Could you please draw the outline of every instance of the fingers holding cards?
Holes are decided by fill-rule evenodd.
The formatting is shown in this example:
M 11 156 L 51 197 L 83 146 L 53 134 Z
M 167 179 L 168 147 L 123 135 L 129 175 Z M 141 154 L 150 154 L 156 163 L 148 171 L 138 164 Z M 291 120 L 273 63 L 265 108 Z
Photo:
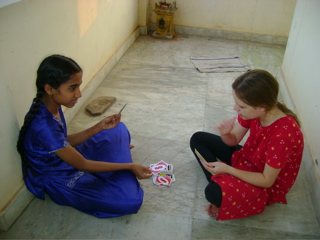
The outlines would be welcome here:
M 127 103 L 120 109 L 120 110 L 117 115 L 118 117 L 126 106 L 127 104 Z
M 206 164 L 207 162 L 203 156 L 199 153 L 197 149 L 195 149 L 195 153 L 201 161 L 205 162 Z
M 197 149 L 195 149 L 195 153 L 200 160 L 202 164 L 206 167 L 211 167 L 209 168 L 215 167 L 211 164 L 213 163 L 210 163 L 199 153 Z

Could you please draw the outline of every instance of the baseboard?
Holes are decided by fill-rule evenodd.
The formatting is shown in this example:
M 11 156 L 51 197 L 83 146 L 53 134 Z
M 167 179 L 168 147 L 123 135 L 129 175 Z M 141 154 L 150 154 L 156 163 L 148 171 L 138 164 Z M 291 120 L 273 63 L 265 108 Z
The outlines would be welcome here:
M 307 174 L 305 175 L 310 190 L 310 194 L 311 200 L 313 204 L 314 210 L 319 224 L 320 226 L 320 177 L 318 176 L 316 168 L 313 161 L 312 160 L 310 152 L 309 153 L 308 142 L 306 138 L 305 140 L 305 146 L 303 155 L 302 166 Z M 296 108 L 294 104 L 294 102 L 289 92 L 286 84 L 286 80 L 281 68 L 280 68 L 276 77 L 279 83 L 280 87 L 280 91 L 283 101 L 287 106 L 289 108 L 295 112 L 296 112 Z M 303 131 L 303 126 L 302 129 Z
M 262 34 L 250 33 L 231 31 L 216 29 L 210 29 L 193 27 L 179 26 L 174 26 L 174 29 L 177 34 L 186 35 L 206 36 L 210 37 L 227 39 L 238 40 L 257 42 L 271 44 L 282 45 L 286 45 L 287 43 L 288 38 L 279 36 L 267 35 Z M 154 23 L 150 23 L 149 26 L 150 31 L 155 31 L 156 29 L 156 24 Z
M 1 211 L 0 218 L 0 231 L 7 231 L 31 201 L 34 197 L 34 196 L 31 192 L 30 193 L 24 185 L 18 192 L 15 199 L 14 198 L 12 202 L 2 213 Z
M 147 35 L 148 33 L 148 27 L 146 26 L 140 26 L 140 31 L 141 35 Z

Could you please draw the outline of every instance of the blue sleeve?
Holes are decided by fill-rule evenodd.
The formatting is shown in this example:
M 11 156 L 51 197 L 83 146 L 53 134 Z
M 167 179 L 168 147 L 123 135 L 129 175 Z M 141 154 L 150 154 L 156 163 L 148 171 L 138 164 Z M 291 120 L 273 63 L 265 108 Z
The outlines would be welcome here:
M 70 144 L 67 140 L 67 136 L 65 134 L 64 127 L 61 123 L 57 122 L 52 124 L 48 124 L 46 121 L 47 124 L 42 125 L 38 132 L 38 136 L 37 137 L 41 142 L 43 149 L 50 153 L 57 151 L 64 148 Z M 52 120 L 55 121 L 57 120 Z

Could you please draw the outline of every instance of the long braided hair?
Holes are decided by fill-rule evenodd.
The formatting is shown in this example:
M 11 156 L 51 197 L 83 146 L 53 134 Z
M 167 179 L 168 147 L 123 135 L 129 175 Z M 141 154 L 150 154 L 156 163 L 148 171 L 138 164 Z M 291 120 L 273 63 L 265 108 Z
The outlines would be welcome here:
M 23 145 L 25 135 L 28 128 L 31 122 L 38 111 L 43 97 L 46 93 L 44 87 L 47 84 L 56 89 L 58 89 L 60 85 L 68 81 L 72 76 L 74 74 L 82 71 L 81 67 L 72 59 L 61 55 L 52 55 L 45 58 L 41 63 L 37 71 L 36 85 L 37 89 L 36 97 L 33 99 L 33 103 L 31 107 L 24 120 L 23 126 L 21 128 L 19 136 L 17 143 L 17 150 L 21 156 L 22 162 L 23 174 L 24 178 L 26 177 L 28 168 L 31 168 L 29 160 L 25 153 Z
M 278 101 L 279 84 L 272 74 L 264 70 L 255 69 L 257 70 L 251 70 L 241 75 L 233 82 L 232 87 L 236 94 L 239 99 L 250 106 L 255 107 L 260 107 L 262 106 L 268 111 L 275 107 L 276 107 L 286 114 L 292 116 L 300 127 L 300 122 L 296 114 L 288 108 L 287 108 L 285 104 Z

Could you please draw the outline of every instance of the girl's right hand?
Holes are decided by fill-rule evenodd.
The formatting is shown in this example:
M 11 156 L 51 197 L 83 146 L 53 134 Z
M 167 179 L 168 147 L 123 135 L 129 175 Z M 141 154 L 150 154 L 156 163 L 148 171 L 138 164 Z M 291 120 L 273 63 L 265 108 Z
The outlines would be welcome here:
M 106 117 L 100 121 L 97 125 L 99 125 L 99 127 L 103 130 L 111 129 L 115 127 L 120 122 L 121 116 L 122 115 L 115 114 L 114 115 Z
M 216 162 L 205 163 L 207 162 L 202 162 L 203 167 L 209 172 L 213 175 L 224 174 L 228 173 L 228 168 L 229 170 L 230 166 L 223 162 L 221 162 L 220 160 Z
M 151 177 L 152 175 L 152 171 L 150 170 L 151 169 L 140 164 L 134 163 L 133 162 L 132 171 L 135 175 L 136 175 L 138 179 L 146 179 Z
M 227 118 L 223 120 L 216 126 L 221 136 L 230 133 L 233 128 L 235 121 L 237 117 L 235 115 L 234 117 L 228 118 Z

